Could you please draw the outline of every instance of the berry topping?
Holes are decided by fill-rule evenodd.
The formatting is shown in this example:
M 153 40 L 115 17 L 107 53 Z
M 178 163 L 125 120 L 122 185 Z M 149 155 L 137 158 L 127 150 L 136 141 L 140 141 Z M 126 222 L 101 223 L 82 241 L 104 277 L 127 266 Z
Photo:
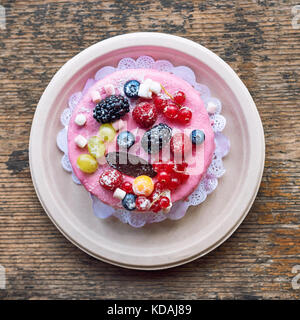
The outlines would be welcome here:
M 94 157 L 88 154 L 81 154 L 77 159 L 77 164 L 80 170 L 86 173 L 94 173 L 97 169 L 98 168 L 98 164 Z
M 192 112 L 189 108 L 185 107 L 183 107 L 179 110 L 178 117 L 178 121 L 181 123 L 185 124 L 189 123 L 192 117 Z
M 157 172 L 164 171 L 168 172 L 172 172 L 174 170 L 175 166 L 175 164 L 171 161 L 167 162 L 158 162 L 153 164 L 153 169 Z
M 150 210 L 156 213 L 160 211 L 161 209 L 159 202 L 160 201 L 155 201 L 152 205 L 150 209 L 152 209 Z
M 145 132 L 142 138 L 141 143 L 142 146 L 145 151 L 152 154 L 158 153 L 162 148 L 164 146 L 170 141 L 171 137 L 172 130 L 168 125 L 161 123 L 160 123 Z
M 105 145 L 101 139 L 97 136 L 92 136 L 88 141 L 88 148 L 89 152 L 94 158 L 98 159 L 104 156 L 106 150 Z
M 163 112 L 166 118 L 170 119 L 171 120 L 176 119 L 178 117 L 179 109 L 177 105 L 175 103 L 170 100 L 169 100 L 167 105 L 164 109 Z
M 131 132 L 127 131 L 124 131 L 120 133 L 117 138 L 117 142 L 120 148 L 123 149 L 128 149 L 133 146 L 133 145 L 135 142 L 135 138 L 133 134 Z
M 116 132 L 112 125 L 108 123 L 104 123 L 106 124 L 102 124 L 99 129 L 99 137 L 102 141 L 106 142 L 110 142 L 115 138 L 116 134 Z
M 160 171 L 157 176 L 158 181 L 161 183 L 166 186 L 169 184 L 171 177 L 171 176 L 168 172 L 164 171 Z
M 150 201 L 147 197 L 143 196 L 138 196 L 136 200 L 136 209 L 140 211 L 145 211 L 149 210 L 151 206 L 151 202 Z
M 126 194 L 126 195 L 122 201 L 122 204 L 125 209 L 131 211 L 135 209 L 136 207 L 136 195 L 132 194 Z
M 139 195 L 150 196 L 154 189 L 154 185 L 153 180 L 149 177 L 145 175 L 143 175 L 138 177 L 133 181 L 132 186 L 134 193 L 134 194 Z
M 145 102 L 141 102 L 134 108 L 132 112 L 132 116 L 136 123 L 140 125 L 140 126 L 144 128 L 148 128 L 152 126 L 155 122 L 157 119 L 158 114 L 155 106 L 151 103 Z
M 171 139 L 170 144 L 171 151 L 176 155 L 182 155 L 186 154 L 191 150 L 192 146 L 190 139 L 183 133 L 175 133 Z
M 167 105 L 168 104 L 168 100 L 169 98 L 167 96 L 163 95 L 158 95 L 153 98 L 153 99 L 155 106 L 158 112 L 163 112 L 163 111 Z
M 175 177 L 172 177 L 168 183 L 167 188 L 168 186 L 168 189 L 172 190 L 170 191 L 177 189 L 181 183 L 181 181 L 178 177 L 174 176 Z
M 204 142 L 205 138 L 205 135 L 203 131 L 201 130 L 196 129 L 192 131 L 190 135 L 190 138 L 193 144 L 198 145 Z
M 170 201 L 168 197 L 163 196 L 163 197 L 160 198 L 159 202 L 159 206 L 163 209 L 165 209 L 169 207 L 170 203 Z
M 185 170 L 188 166 L 188 164 L 187 163 L 183 161 L 183 162 L 180 163 L 176 163 L 174 167 L 174 171 L 176 172 L 180 172 L 180 173 L 185 171 Z
M 182 183 L 186 181 L 187 179 L 188 181 L 189 175 L 189 174 L 185 172 L 183 174 L 182 172 L 179 176 L 179 178 Z
M 120 189 L 124 190 L 126 193 L 133 193 L 132 184 L 131 182 L 127 181 L 126 181 L 122 183 L 120 187 Z
M 121 184 L 123 180 L 123 178 L 122 174 L 118 171 L 114 169 L 110 169 L 101 173 L 99 180 L 100 185 L 104 188 L 112 191 L 119 187 Z
M 138 96 L 138 95 L 140 84 L 141 83 L 136 80 L 130 80 L 126 82 L 124 86 L 124 92 L 127 97 L 132 98 L 137 98 Z
M 154 186 L 154 192 L 161 192 L 165 189 L 164 184 L 158 181 L 157 181 Z
M 183 91 L 177 91 L 174 96 L 173 98 L 175 102 L 176 103 L 182 105 L 180 104 L 184 103 L 185 99 L 186 99 L 185 94 Z
M 100 101 L 96 106 L 93 111 L 93 116 L 98 122 L 103 123 L 107 123 L 115 121 L 119 119 L 127 113 L 129 112 L 129 103 L 127 98 L 120 95 L 112 95 Z

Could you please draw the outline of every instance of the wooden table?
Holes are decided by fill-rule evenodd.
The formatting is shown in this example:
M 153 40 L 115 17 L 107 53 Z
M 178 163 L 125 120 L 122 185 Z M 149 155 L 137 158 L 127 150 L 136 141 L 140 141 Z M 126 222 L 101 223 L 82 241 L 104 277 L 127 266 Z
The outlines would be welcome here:
M 0 264 L 6 268 L 6 290 L 0 290 L 0 298 L 21 299 L 77 298 L 90 299 L 116 298 L 155 299 L 300 299 L 300 289 L 292 285 L 292 268 L 300 263 L 300 33 L 300 29 L 293 29 L 291 9 L 298 1 L 259 0 L 255 1 L 182 1 L 178 0 L 126 1 L 11 1 L 5 0 L 0 3 L 6 8 L 6 30 L 0 30 L 0 238 Z M 78 249 L 62 236 L 49 219 L 40 205 L 31 181 L 28 160 L 28 142 L 32 120 L 38 100 L 55 72 L 70 58 L 95 42 L 115 35 L 136 31 L 154 31 L 170 33 L 189 38 L 209 48 L 229 63 L 246 84 L 256 103 L 264 126 L 266 142 L 266 164 L 261 186 L 256 200 L 248 216 L 236 232 L 221 246 L 206 256 L 186 265 L 165 271 L 147 272 L 126 270 L 97 261 Z

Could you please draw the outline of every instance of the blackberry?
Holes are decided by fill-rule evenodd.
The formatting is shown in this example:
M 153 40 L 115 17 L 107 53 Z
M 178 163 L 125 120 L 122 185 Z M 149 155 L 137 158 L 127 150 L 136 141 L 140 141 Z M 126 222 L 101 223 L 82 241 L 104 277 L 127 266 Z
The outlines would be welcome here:
M 127 113 L 129 112 L 130 106 L 129 108 L 129 103 L 127 98 L 120 95 L 112 95 L 100 101 L 96 106 L 93 111 L 93 116 L 98 122 L 103 123 L 108 123 L 113 122 L 119 119 Z

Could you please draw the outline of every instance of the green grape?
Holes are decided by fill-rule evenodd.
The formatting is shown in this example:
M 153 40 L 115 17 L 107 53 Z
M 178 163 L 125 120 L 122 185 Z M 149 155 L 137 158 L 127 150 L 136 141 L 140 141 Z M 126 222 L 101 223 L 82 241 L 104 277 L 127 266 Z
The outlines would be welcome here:
M 102 157 L 103 156 L 104 156 L 106 149 L 104 144 L 102 140 L 97 136 L 92 136 L 88 141 L 88 148 L 89 152 L 93 157 L 97 159 Z
M 98 168 L 98 164 L 94 157 L 88 154 L 81 154 L 77 159 L 77 164 L 80 170 L 86 173 L 94 173 L 97 169 Z
M 102 141 L 106 142 L 110 142 L 114 139 L 116 135 L 116 131 L 115 130 L 112 126 L 111 124 L 107 123 L 100 125 L 99 134 L 99 136 Z

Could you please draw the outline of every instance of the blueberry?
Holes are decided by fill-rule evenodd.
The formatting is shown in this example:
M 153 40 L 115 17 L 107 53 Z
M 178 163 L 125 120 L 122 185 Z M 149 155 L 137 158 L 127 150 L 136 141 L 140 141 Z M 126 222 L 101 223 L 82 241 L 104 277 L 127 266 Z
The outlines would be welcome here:
M 199 144 L 203 143 L 203 142 L 205 139 L 205 135 L 203 131 L 201 130 L 196 129 L 192 131 L 190 135 L 190 138 L 193 144 L 199 145 Z
M 127 210 L 131 211 L 135 209 L 136 207 L 136 197 L 137 199 L 136 195 L 132 194 L 129 194 L 129 193 L 123 198 L 122 203 L 123 207 Z
M 127 81 L 124 86 L 124 92 L 127 97 L 132 98 L 136 98 L 138 97 L 138 93 L 140 85 L 140 84 L 141 83 L 136 80 L 129 80 L 131 81 Z
M 131 132 L 127 131 L 124 131 L 120 133 L 117 138 L 117 142 L 120 148 L 125 149 L 129 149 L 135 142 L 135 138 L 133 134 Z

